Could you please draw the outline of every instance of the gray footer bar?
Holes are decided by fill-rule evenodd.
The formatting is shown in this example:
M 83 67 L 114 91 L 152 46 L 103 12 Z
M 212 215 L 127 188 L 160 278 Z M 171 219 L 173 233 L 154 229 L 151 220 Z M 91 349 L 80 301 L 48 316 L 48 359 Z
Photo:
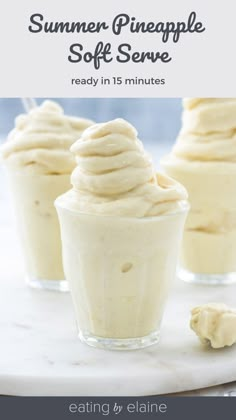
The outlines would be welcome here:
M 218 420 L 236 420 L 236 398 L 216 397 L 164 397 L 160 396 L 140 397 L 38 397 L 3 397 L 0 397 L 0 420 L 16 420 L 20 419 L 29 420 L 38 420 L 97 419 L 115 418 L 118 419 L 147 419 L 151 418 L 155 419 L 176 420 L 207 420 L 211 419 Z

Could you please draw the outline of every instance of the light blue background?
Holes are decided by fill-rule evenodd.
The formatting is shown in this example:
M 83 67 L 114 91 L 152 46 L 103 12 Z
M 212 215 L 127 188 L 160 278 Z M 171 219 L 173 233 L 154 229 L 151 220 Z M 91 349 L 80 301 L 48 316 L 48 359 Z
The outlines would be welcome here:
M 132 123 L 138 130 L 140 139 L 146 144 L 151 142 L 151 146 L 157 146 L 161 147 L 173 144 L 179 131 L 181 120 L 181 99 L 158 98 L 156 99 L 129 99 L 101 98 L 97 99 L 85 98 L 81 99 L 67 98 L 56 98 L 55 100 L 62 105 L 66 113 L 77 116 L 87 117 L 97 122 L 102 122 L 119 117 L 123 117 Z M 20 98 L 0 99 L 0 137 L 5 138 L 14 125 L 14 120 L 16 116 L 24 111 Z M 41 103 L 43 99 L 38 98 L 36 102 Z

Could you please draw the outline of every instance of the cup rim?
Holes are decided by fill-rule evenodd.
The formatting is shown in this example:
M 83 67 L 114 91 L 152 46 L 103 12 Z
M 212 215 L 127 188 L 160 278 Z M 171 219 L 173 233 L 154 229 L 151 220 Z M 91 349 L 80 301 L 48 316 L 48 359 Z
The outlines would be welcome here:
M 214 174 L 220 175 L 224 174 L 228 175 L 228 169 L 233 170 L 235 173 L 236 169 L 235 161 L 217 160 L 212 160 L 208 161 L 193 159 L 189 159 L 181 157 L 175 155 L 170 152 L 161 157 L 160 164 L 165 173 L 168 175 L 167 169 L 170 167 L 176 167 L 181 168 L 183 172 L 189 172 L 190 169 L 194 173 L 199 173 L 199 167 L 203 174 Z
M 179 214 L 183 214 L 188 212 L 190 208 L 190 204 L 188 200 L 179 200 L 180 204 L 181 202 L 181 207 L 177 210 L 166 214 L 162 214 L 154 216 L 141 217 L 129 216 L 113 215 L 98 213 L 88 213 L 80 211 L 74 209 L 70 209 L 63 205 L 63 198 L 64 197 L 60 196 L 54 201 L 54 205 L 56 208 L 60 208 L 65 210 L 74 214 L 91 217 L 107 218 L 112 219 L 117 219 L 121 221 L 123 220 L 130 221 L 142 221 L 142 222 L 154 220 L 167 219 Z

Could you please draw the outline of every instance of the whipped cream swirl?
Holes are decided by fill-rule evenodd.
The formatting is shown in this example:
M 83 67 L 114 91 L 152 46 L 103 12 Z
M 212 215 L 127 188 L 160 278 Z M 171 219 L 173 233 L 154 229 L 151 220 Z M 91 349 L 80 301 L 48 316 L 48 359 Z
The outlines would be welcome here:
M 33 109 L 27 114 L 19 115 L 15 121 L 15 127 L 10 133 L 7 141 L 2 148 L 2 156 L 6 161 L 7 165 L 15 170 L 19 169 L 23 170 L 27 173 L 48 175 L 55 174 L 70 174 L 76 165 L 75 160 L 70 150 L 71 145 L 80 137 L 84 130 L 92 124 L 92 121 L 82 118 L 71 117 L 64 115 L 62 108 L 57 103 L 50 101 L 44 101 L 42 105 Z
M 137 132 L 133 126 L 123 119 L 117 119 L 106 123 L 94 125 L 85 130 L 80 139 L 71 146 L 71 151 L 75 154 L 77 165 L 72 174 L 71 181 L 73 189 L 64 196 L 64 200 L 70 201 L 70 208 L 89 213 L 124 216 L 142 217 L 151 216 L 174 212 L 181 208 L 182 203 L 187 197 L 186 190 L 178 183 L 166 176 L 160 174 L 156 174 L 151 157 L 145 151 L 141 142 L 137 137 Z
M 182 119 L 182 128 L 172 152 L 176 156 L 187 160 L 210 161 L 221 161 L 236 162 L 236 98 L 187 98 L 183 100 L 184 109 Z

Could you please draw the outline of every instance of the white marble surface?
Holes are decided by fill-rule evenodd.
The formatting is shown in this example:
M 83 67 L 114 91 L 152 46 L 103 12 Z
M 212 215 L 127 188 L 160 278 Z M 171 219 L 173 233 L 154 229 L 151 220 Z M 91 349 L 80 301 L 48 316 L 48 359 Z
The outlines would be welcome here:
M 181 392 L 191 390 L 187 395 L 222 395 L 236 391 L 236 383 L 229 383 L 215 387 L 212 385 L 236 381 L 236 346 L 230 349 L 215 351 L 202 348 L 194 334 L 188 329 L 189 310 L 193 305 L 210 301 L 219 300 L 236 306 L 236 286 L 212 288 L 192 286 L 177 282 L 170 298 L 164 319 L 160 344 L 146 350 L 122 353 L 102 351 L 90 348 L 78 342 L 71 303 L 70 294 L 59 294 L 28 289 L 24 283 L 24 275 L 19 245 L 12 224 L 12 217 L 2 171 L 0 167 L 0 327 L 1 335 L 0 358 L 0 394 L 9 395 L 73 395 L 77 396 L 88 395 L 145 395 Z
M 194 286 L 177 282 L 169 301 L 163 323 L 161 340 L 159 344 L 144 350 L 129 352 L 109 352 L 91 348 L 79 342 L 77 338 L 70 295 L 51 292 L 32 290 L 25 286 L 20 251 L 13 229 L 8 226 L 0 225 L 0 234 L 1 263 L 0 272 L 0 326 L 1 330 L 0 363 L 0 394 L 15 395 L 77 395 L 81 396 L 104 395 L 145 395 L 171 393 L 201 388 L 236 380 L 236 347 L 220 350 L 212 350 L 203 348 L 189 328 L 189 310 L 193 305 L 210 301 L 223 301 L 236 307 L 236 286 L 218 287 L 206 287 Z

